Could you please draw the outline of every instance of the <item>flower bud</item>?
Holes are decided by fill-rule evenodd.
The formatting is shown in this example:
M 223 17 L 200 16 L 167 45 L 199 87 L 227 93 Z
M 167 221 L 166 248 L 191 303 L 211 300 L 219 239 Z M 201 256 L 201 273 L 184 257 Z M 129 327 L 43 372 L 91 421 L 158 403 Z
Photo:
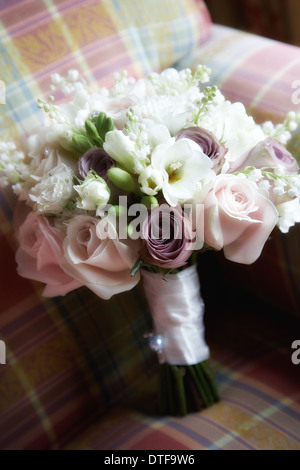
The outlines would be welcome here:
M 107 174 L 110 181 L 117 187 L 127 192 L 133 193 L 137 194 L 137 188 L 133 178 L 132 177 L 129 173 L 119 168 L 112 168 L 110 169 L 109 169 Z
M 93 146 L 93 144 L 90 140 L 89 138 L 82 134 L 77 134 L 79 135 L 73 135 L 72 139 L 72 143 L 76 150 L 81 153 L 83 154 L 84 153 Z
M 155 207 L 159 205 L 158 202 L 157 198 L 153 196 L 144 196 L 141 200 L 141 204 L 142 204 L 148 208 L 146 209 L 151 209 L 151 207 Z
M 86 121 L 85 122 L 85 128 L 87 132 L 89 138 L 93 140 L 98 146 L 102 147 L 103 145 L 103 141 L 100 137 L 96 127 L 94 123 L 92 121 L 88 120 Z

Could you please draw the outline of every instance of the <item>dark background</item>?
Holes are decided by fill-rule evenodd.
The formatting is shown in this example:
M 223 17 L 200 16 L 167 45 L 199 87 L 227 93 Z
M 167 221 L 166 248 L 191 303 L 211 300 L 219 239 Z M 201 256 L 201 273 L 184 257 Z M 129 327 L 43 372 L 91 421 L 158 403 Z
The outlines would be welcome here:
M 236 28 L 295 45 L 300 45 L 300 29 L 299 25 L 300 11 L 300 0 L 205 0 L 214 22 Z

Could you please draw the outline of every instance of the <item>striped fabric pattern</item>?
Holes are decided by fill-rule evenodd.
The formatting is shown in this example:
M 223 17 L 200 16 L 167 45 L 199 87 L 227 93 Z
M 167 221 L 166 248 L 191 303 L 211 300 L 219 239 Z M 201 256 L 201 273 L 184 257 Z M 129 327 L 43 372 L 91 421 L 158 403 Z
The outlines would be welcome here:
M 254 309 L 245 307 L 241 310 L 239 306 L 233 303 L 224 307 L 220 313 L 207 312 L 207 335 L 209 343 L 213 346 L 211 366 L 214 372 L 222 400 L 211 408 L 181 418 L 159 417 L 145 409 L 143 398 L 151 402 L 151 395 L 143 390 L 126 406 L 118 407 L 97 421 L 65 447 L 68 449 L 141 450 L 295 450 L 300 450 L 300 436 L 299 432 L 300 410 L 299 373 L 291 361 L 291 341 L 293 337 L 293 329 L 298 327 L 299 323 L 288 321 L 274 315 L 267 317 L 261 307 Z M 241 313 L 243 317 L 242 325 L 240 321 Z
M 49 95 L 50 75 L 57 72 L 66 75 L 69 69 L 76 68 L 89 84 L 100 86 L 111 86 L 113 79 L 113 74 L 126 69 L 130 76 L 139 76 L 168 67 L 178 61 L 209 36 L 211 22 L 206 8 L 202 0 L 165 0 L 163 4 L 158 0 L 136 2 L 135 0 L 75 0 L 22 0 L 17 2 L 0 2 L 0 78 L 6 85 L 7 104 L 1 107 L 1 133 L 8 132 L 12 137 L 30 133 L 38 126 L 43 118 L 42 113 L 37 112 L 36 99 Z

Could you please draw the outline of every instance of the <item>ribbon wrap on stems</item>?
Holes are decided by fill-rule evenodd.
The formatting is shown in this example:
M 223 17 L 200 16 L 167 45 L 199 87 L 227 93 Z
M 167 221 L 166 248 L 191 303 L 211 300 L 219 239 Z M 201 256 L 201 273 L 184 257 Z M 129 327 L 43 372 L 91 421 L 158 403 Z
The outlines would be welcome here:
M 151 312 L 154 329 L 153 333 L 149 335 L 149 346 L 157 352 L 160 364 L 160 381 L 159 406 L 161 414 L 182 415 L 211 405 L 218 400 L 218 395 L 214 381 L 206 362 L 210 355 L 209 349 L 205 341 L 205 332 L 203 319 L 204 315 L 204 303 L 200 293 L 200 284 L 196 264 L 174 274 L 169 274 L 164 277 L 160 274 L 144 270 L 142 272 L 144 290 Z

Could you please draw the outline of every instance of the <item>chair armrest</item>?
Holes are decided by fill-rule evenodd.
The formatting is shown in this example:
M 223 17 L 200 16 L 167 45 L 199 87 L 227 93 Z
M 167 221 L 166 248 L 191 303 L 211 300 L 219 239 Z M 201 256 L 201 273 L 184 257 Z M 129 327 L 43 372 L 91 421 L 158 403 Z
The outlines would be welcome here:
M 297 87 L 297 80 L 300 80 L 300 48 L 231 28 L 214 24 L 212 28 L 212 33 L 210 39 L 194 50 L 190 56 L 184 58 L 177 66 L 181 68 L 188 66 L 192 68 L 201 63 L 205 64 L 212 69 L 211 82 L 219 86 L 223 93 L 230 101 L 242 101 L 249 111 L 257 120 L 262 121 L 269 119 L 280 121 L 285 114 L 291 110 L 298 111 L 300 103 L 299 94 L 293 86 Z

